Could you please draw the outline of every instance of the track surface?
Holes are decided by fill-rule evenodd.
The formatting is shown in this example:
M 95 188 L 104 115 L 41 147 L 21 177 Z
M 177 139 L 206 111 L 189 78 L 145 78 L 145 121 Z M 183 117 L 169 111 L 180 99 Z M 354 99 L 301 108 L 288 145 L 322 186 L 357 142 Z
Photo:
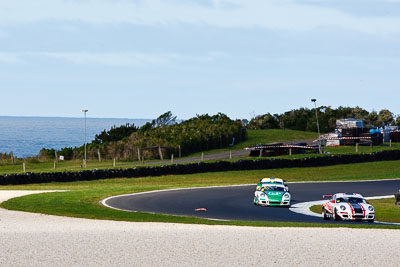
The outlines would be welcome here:
M 292 212 L 287 208 L 273 207 L 261 207 L 253 205 L 253 200 L 255 185 L 245 185 L 243 186 L 202 188 L 173 190 L 167 191 L 151 192 L 143 194 L 138 194 L 119 196 L 114 197 L 106 200 L 105 204 L 111 207 L 124 210 L 188 216 L 225 220 L 269 221 L 308 222 L 324 222 L 321 218 L 303 215 Z M 323 194 L 331 194 L 341 192 L 356 192 L 362 194 L 364 197 L 390 195 L 396 193 L 400 188 L 400 179 L 392 180 L 344 182 L 302 183 L 288 183 L 292 197 L 292 205 L 297 203 L 310 201 L 321 200 Z M 206 208 L 208 212 L 197 212 L 193 210 L 197 208 Z

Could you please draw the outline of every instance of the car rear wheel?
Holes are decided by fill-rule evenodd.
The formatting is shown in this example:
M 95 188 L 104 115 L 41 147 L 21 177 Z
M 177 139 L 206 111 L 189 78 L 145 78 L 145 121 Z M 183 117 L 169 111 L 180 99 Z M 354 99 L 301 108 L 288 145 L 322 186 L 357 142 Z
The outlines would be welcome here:
M 324 220 L 329 220 L 330 218 L 327 214 L 325 208 L 322 208 L 323 221 Z

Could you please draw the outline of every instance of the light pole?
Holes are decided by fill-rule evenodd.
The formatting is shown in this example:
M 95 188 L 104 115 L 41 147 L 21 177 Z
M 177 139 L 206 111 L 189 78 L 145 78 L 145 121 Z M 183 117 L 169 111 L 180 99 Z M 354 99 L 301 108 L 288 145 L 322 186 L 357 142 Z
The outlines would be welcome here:
M 311 99 L 312 103 L 313 101 L 315 105 L 315 113 L 317 122 L 318 136 L 318 141 L 319 153 L 321 153 L 321 147 L 320 132 L 319 125 L 318 116 L 316 103 L 316 99 Z
M 86 152 L 86 114 L 88 111 L 88 109 L 82 109 L 82 111 L 84 114 L 85 127 L 84 140 L 84 156 L 83 167 L 86 168 L 87 153 Z

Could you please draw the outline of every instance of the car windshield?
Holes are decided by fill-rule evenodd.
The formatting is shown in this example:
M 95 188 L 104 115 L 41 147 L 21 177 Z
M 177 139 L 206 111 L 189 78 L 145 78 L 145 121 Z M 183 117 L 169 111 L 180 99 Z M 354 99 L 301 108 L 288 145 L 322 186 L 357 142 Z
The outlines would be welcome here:
M 355 204 L 359 203 L 363 203 L 367 202 L 362 198 L 356 197 L 339 197 L 341 198 L 337 198 L 336 202 L 339 203 L 343 202 L 350 203 L 355 203 Z
M 272 186 L 274 185 L 269 185 L 267 186 L 263 186 L 261 189 L 261 191 L 284 191 L 284 188 L 282 187 Z
M 263 184 L 268 183 L 282 184 L 283 184 L 283 182 L 277 181 L 270 181 L 266 182 L 262 182 Z

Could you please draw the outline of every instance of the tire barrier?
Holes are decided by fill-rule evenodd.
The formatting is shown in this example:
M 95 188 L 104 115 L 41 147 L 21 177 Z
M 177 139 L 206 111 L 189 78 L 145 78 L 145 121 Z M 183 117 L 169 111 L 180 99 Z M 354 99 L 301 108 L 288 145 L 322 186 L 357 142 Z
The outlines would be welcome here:
M 0 185 L 10 185 L 57 182 L 87 181 L 92 180 L 118 178 L 134 178 L 154 176 L 201 173 L 210 172 L 256 170 L 304 167 L 316 167 L 343 164 L 359 163 L 377 161 L 381 161 L 400 160 L 400 150 L 388 150 L 366 154 L 329 155 L 318 157 L 310 157 L 298 159 L 269 159 L 239 160 L 234 162 L 222 161 L 207 163 L 202 162 L 196 163 L 143 167 L 120 169 L 99 169 L 87 170 L 76 172 L 60 172 L 38 173 L 10 174 L 0 175 Z

